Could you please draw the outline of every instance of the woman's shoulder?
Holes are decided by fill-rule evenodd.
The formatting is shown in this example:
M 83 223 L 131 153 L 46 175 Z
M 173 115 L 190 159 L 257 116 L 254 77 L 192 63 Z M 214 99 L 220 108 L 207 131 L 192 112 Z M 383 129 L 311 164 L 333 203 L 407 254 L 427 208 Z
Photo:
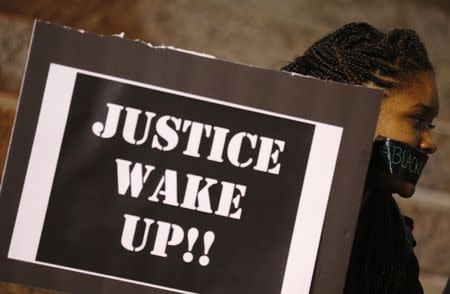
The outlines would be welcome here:
M 402 218 L 405 225 L 405 230 L 406 236 L 410 246 L 414 248 L 416 245 L 416 241 L 413 234 L 414 224 L 414 222 L 412 218 L 408 216 L 404 215 L 401 215 Z
M 407 227 L 412 231 L 414 228 L 414 222 L 412 218 L 408 216 L 402 214 L 402 217 Z
M 416 245 L 416 241 L 413 235 L 414 223 L 413 219 L 410 217 L 405 215 L 401 215 L 402 218 L 405 225 L 405 231 L 408 242 L 410 246 L 410 255 L 406 267 L 406 273 L 405 280 L 403 286 L 403 291 L 400 293 L 417 293 L 422 294 L 423 290 L 418 277 L 419 277 L 420 267 L 416 256 L 414 252 L 414 248 Z

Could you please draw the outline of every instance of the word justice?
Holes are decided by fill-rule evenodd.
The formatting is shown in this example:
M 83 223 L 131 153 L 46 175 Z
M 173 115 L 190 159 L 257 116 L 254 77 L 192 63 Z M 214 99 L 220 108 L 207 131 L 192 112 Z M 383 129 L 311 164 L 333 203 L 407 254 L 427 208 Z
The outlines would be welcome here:
M 113 138 L 118 131 L 119 126 L 123 125 L 122 138 L 131 145 L 141 145 L 147 142 L 152 121 L 156 120 L 155 133 L 151 139 L 151 147 L 163 151 L 170 151 L 175 149 L 180 141 L 180 136 L 187 136 L 186 145 L 182 153 L 187 156 L 201 158 L 200 150 L 201 144 L 210 144 L 207 160 L 223 163 L 225 158 L 234 166 L 242 168 L 251 167 L 255 170 L 279 175 L 281 165 L 278 161 L 279 155 L 285 149 L 285 141 L 261 136 L 244 132 L 237 132 L 231 135 L 229 129 L 175 117 L 170 115 L 163 115 L 158 117 L 156 113 L 112 103 L 107 103 L 107 116 L 105 122 L 95 122 L 92 126 L 93 133 L 98 137 L 106 139 Z M 252 155 L 242 160 L 241 152 L 244 148 L 250 149 Z M 145 125 L 144 132 L 138 137 L 136 133 L 138 123 Z M 123 109 L 125 113 L 124 124 L 119 123 L 123 117 Z M 226 157 L 223 155 L 226 150 Z

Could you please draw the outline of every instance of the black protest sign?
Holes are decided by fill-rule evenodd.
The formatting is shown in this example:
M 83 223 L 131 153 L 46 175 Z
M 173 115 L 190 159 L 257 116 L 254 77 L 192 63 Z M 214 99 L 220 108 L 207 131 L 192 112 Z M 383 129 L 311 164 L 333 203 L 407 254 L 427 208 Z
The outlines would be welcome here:
M 233 292 L 250 287 L 259 293 L 269 288 L 271 293 L 279 293 L 294 225 L 315 125 L 294 121 L 153 89 L 145 88 L 84 74 L 77 74 L 67 120 L 36 257 L 37 261 L 91 271 L 172 288 L 200 292 L 210 289 L 209 281 L 216 280 L 219 272 L 222 279 L 215 281 L 215 287 Z M 60 78 L 70 69 L 51 65 L 47 84 L 50 88 L 53 75 L 58 79 L 57 87 L 66 88 Z M 236 276 L 232 265 L 241 264 L 242 271 L 256 273 L 250 277 Z M 278 270 L 274 273 L 261 268 L 256 260 Z M 121 90 L 115 93 L 104 91 L 117 88 Z M 60 99 L 65 93 L 60 93 L 56 99 Z M 266 252 L 277 252 L 273 256 Z
M 276 71 L 263 70 L 113 37 L 100 37 L 42 23 L 36 23 L 1 195 L 2 260 L 0 279 L 74 292 L 115 293 L 255 293 L 339 293 L 345 275 L 332 275 L 325 272 L 345 271 L 351 244 L 341 233 L 353 230 L 368 161 L 379 93 L 367 89 L 325 82 Z M 354 102 L 359 114 L 350 114 L 345 102 Z M 65 46 L 47 50 L 50 41 Z M 337 251 L 343 256 L 332 261 L 328 258 Z M 357 173 L 349 179 L 348 170 Z

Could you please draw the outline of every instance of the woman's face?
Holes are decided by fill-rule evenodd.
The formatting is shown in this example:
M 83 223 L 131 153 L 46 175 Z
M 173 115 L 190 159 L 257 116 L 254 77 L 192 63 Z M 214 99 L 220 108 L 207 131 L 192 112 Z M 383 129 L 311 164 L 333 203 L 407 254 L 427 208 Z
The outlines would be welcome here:
M 411 74 L 395 89 L 386 91 L 381 106 L 374 139 L 379 136 L 386 137 L 406 144 L 424 153 L 431 154 L 438 150 L 432 134 L 433 120 L 439 111 L 439 104 L 435 78 L 433 75 L 427 72 L 416 72 Z M 396 193 L 403 197 L 411 197 L 415 191 L 415 185 L 399 178 L 395 178 L 384 172 L 376 172 L 378 179 L 376 182 L 383 190 L 392 193 Z

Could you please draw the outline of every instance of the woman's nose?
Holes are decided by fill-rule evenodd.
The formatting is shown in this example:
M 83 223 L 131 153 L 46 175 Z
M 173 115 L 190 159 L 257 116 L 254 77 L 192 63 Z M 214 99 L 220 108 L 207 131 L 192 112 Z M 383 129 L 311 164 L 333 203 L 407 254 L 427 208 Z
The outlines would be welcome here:
M 432 132 L 428 130 L 428 131 L 423 132 L 420 144 L 419 143 L 419 148 L 424 152 L 428 154 L 432 154 L 437 151 L 437 145 L 431 133 Z

